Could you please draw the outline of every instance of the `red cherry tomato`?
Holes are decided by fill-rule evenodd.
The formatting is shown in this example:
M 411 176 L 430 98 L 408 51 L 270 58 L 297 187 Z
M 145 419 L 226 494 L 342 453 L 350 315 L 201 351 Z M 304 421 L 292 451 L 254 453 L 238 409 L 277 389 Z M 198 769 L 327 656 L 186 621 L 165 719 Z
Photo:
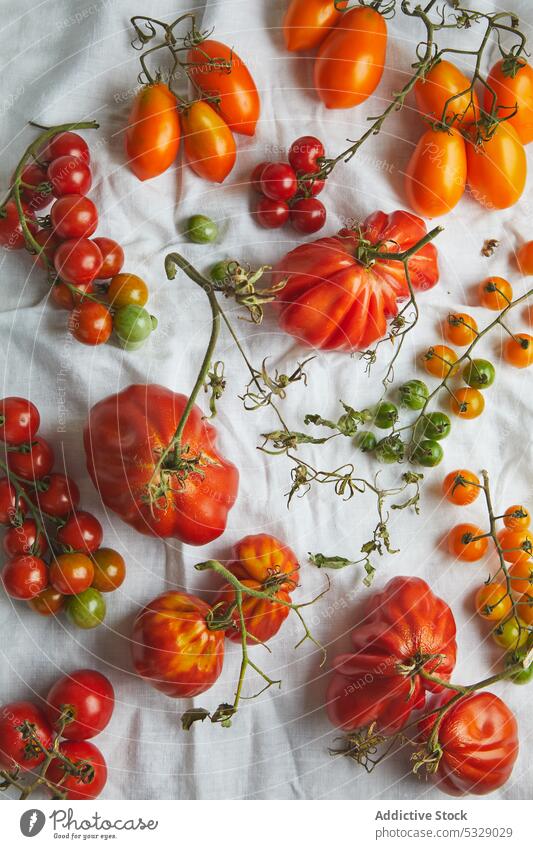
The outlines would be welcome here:
M 97 275 L 97 279 L 109 279 L 117 275 L 122 269 L 124 262 L 124 252 L 121 246 L 113 239 L 106 237 L 96 237 L 93 241 L 100 249 L 103 259 L 103 263 L 101 268 Z
M 48 143 L 39 158 L 44 161 L 49 162 L 63 156 L 71 156 L 79 159 L 86 163 L 90 162 L 90 155 L 88 146 L 84 139 L 79 135 L 73 132 L 65 131 L 54 136 Z
M 45 513 L 56 518 L 62 518 L 66 516 L 78 506 L 80 498 L 80 494 L 77 484 L 71 478 L 59 473 L 53 473 L 41 481 L 36 495 L 37 503 L 40 509 Z
M 266 165 L 261 175 L 260 184 L 261 190 L 266 197 L 275 200 L 282 200 L 286 201 L 292 198 L 296 193 L 298 187 L 296 175 L 293 169 L 287 163 L 279 162 L 274 162 Z
M 48 179 L 52 185 L 53 194 L 58 198 L 70 194 L 86 195 L 90 191 L 92 183 L 92 177 L 90 168 L 84 161 L 76 157 L 70 156 L 62 156 L 52 161 L 48 167 L 47 172 Z
M 87 238 L 95 232 L 98 224 L 98 214 L 95 204 L 88 198 L 80 194 L 66 194 L 54 202 L 50 213 L 53 228 L 57 236 L 63 239 L 76 239 Z
M 253 190 L 261 194 L 262 194 L 262 190 L 261 186 L 260 181 L 264 168 L 271 163 L 264 161 L 257 164 L 251 174 L 250 180 Z
M 27 508 L 26 502 L 22 496 L 17 499 L 17 495 L 15 489 L 5 476 L 0 479 L 0 524 L 9 525 L 13 523 L 21 516 L 25 515 Z
M 23 169 L 21 176 L 22 181 L 35 188 L 31 189 L 23 186 L 20 193 L 21 198 L 28 206 L 31 211 L 38 211 L 48 206 L 53 199 L 48 182 L 47 170 L 36 163 L 31 163 Z
M 59 555 L 51 562 L 49 581 L 56 591 L 67 596 L 80 594 L 91 586 L 94 575 L 94 564 L 86 554 L 77 552 L 71 552 Z
M 53 285 L 51 291 L 51 298 L 57 308 L 68 310 L 73 310 L 75 306 L 81 303 L 83 294 L 92 294 L 95 290 L 92 282 L 80 284 L 68 284 L 60 282 Z M 80 293 L 79 295 L 75 294 L 69 287 L 74 287 L 76 291 Z
M 27 757 L 27 749 L 28 741 L 23 739 L 21 727 L 25 721 L 34 726 L 36 735 L 39 740 L 45 748 L 49 749 L 53 734 L 52 729 L 43 711 L 30 702 L 20 701 L 7 704 L 0 707 L 0 768 L 12 772 L 17 766 L 24 771 L 32 770 L 44 761 L 45 753 L 39 752 Z
M 63 737 L 73 740 L 85 740 L 96 736 L 109 724 L 114 708 L 114 691 L 111 683 L 103 674 L 91 669 L 81 669 L 73 672 L 59 679 L 51 688 L 47 696 L 46 713 L 51 724 L 58 728 L 60 716 L 67 711 L 71 719 L 62 732 Z
M 49 616 L 56 615 L 61 612 L 65 605 L 65 597 L 51 586 L 48 586 L 38 595 L 27 601 L 29 608 L 41 616 Z
M 73 284 L 86 284 L 92 282 L 100 271 L 103 261 L 102 255 L 97 245 L 89 239 L 70 239 L 62 243 L 57 250 L 54 257 L 54 263 L 56 271 L 62 279 Z
M 72 311 L 69 320 L 69 329 L 73 336 L 81 343 L 93 346 L 102 344 L 108 341 L 113 329 L 112 317 L 108 308 L 103 304 L 89 300 L 85 300 Z
M 51 472 L 54 462 L 54 455 L 52 447 L 44 438 L 38 436 L 33 439 L 31 443 L 26 443 L 16 448 L 16 450 L 9 451 L 7 457 L 9 468 L 14 474 L 26 480 L 39 480 L 47 475 Z
M 92 554 L 94 565 L 94 575 L 92 586 L 102 593 L 113 592 L 121 586 L 126 576 L 126 565 L 123 557 L 116 550 L 109 548 L 101 548 Z
M 43 229 L 34 234 L 34 238 L 43 249 L 41 253 L 37 255 L 37 261 L 42 267 L 46 268 L 47 264 L 46 260 L 53 265 L 54 256 L 57 249 L 61 243 L 61 239 L 50 229 Z
M 57 541 L 65 550 L 89 552 L 95 551 L 100 547 L 103 537 L 103 530 L 101 524 L 93 515 L 86 511 L 75 511 L 68 519 L 63 527 L 58 530 L 57 537 Z
M 315 179 L 311 179 L 303 181 L 299 184 L 303 187 L 304 194 L 299 190 L 297 194 L 297 198 L 305 196 L 315 197 L 323 191 L 325 184 L 325 179 L 319 178 Z
M 303 198 L 296 201 L 290 211 L 290 218 L 291 224 L 296 231 L 303 234 L 308 234 L 316 232 L 322 228 L 325 224 L 327 215 L 325 205 L 319 200 L 312 197 L 310 198 Z
M 259 224 L 265 228 L 270 229 L 278 228 L 284 225 L 289 218 L 289 206 L 285 201 L 277 200 L 273 200 L 269 198 L 263 197 L 258 203 L 255 210 L 255 215 Z
M 19 250 L 25 248 L 25 241 L 16 206 L 14 202 L 10 200 L 0 212 L 0 246 L 6 250 Z
M 15 396 L 5 397 L 0 402 L 0 440 L 9 444 L 16 445 L 31 441 L 36 434 L 40 424 L 40 417 L 37 407 L 29 400 Z
M 13 526 L 7 530 L 3 540 L 3 548 L 7 555 L 12 558 L 21 555 L 34 555 L 38 557 L 42 557 L 47 553 L 48 547 L 46 536 L 42 531 L 38 531 L 36 523 L 33 519 L 25 519 L 21 524 Z
M 317 160 L 325 156 L 325 149 L 323 144 L 318 138 L 311 136 L 302 136 L 293 142 L 289 150 L 288 160 L 295 172 L 307 174 L 316 172 L 321 168 Z
M 52 761 L 46 775 L 49 780 L 59 786 L 62 791 L 67 791 L 66 800 L 85 800 L 97 798 L 104 788 L 107 781 L 107 766 L 103 755 L 95 745 L 86 741 L 68 740 L 60 744 L 60 753 L 82 769 L 82 774 L 78 776 L 66 773 L 63 762 L 57 758 Z
M 20 555 L 9 560 L 4 566 L 2 573 L 2 579 L 5 591 L 10 597 L 21 600 L 29 600 L 45 589 L 49 582 L 47 565 L 42 558 L 32 555 Z

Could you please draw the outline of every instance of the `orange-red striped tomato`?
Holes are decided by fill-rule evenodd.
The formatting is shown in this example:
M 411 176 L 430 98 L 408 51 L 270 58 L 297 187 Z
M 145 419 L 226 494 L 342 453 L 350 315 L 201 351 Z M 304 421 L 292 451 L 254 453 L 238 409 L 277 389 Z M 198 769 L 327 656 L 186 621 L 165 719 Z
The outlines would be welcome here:
M 190 167 L 199 176 L 209 181 L 221 183 L 229 175 L 236 161 L 236 146 L 234 137 L 230 129 L 224 120 L 209 103 L 197 101 L 181 113 L 181 117 L 184 136 L 184 145 Z
M 145 86 L 140 90 L 136 96 L 129 116 L 125 139 L 125 144 L 129 167 L 138 178 L 143 181 L 165 172 L 175 160 L 179 149 L 181 132 L 176 97 L 165 84 L 159 82 Z

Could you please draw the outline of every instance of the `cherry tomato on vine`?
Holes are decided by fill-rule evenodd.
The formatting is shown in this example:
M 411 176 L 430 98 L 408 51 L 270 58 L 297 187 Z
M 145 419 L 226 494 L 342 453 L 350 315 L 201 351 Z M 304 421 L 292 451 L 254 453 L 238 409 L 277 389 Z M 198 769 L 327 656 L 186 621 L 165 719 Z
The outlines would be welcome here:
M 22 187 L 20 194 L 21 198 L 32 212 L 40 210 L 48 206 L 53 199 L 48 182 L 47 170 L 36 163 L 31 163 L 26 165 L 21 174 L 21 180 L 25 183 L 35 188 Z
M 483 618 L 489 621 L 499 621 L 505 618 L 510 612 L 512 608 L 512 601 L 505 586 L 499 583 L 491 583 L 481 586 L 478 590 L 475 597 L 475 607 L 478 614 Z
M 385 437 L 376 443 L 375 448 L 375 458 L 381 463 L 390 464 L 400 462 L 404 459 L 405 451 L 405 446 L 399 435 Z
M 502 548 L 504 558 L 507 562 L 516 563 L 529 560 L 533 555 L 533 532 L 528 528 L 524 528 L 517 530 L 512 530 L 507 528 L 498 532 L 498 539 Z
M 59 308 L 71 311 L 83 301 L 83 295 L 94 293 L 94 287 L 92 281 L 88 281 L 90 282 L 77 284 L 72 283 L 68 284 L 60 282 L 53 285 L 51 289 L 51 298 L 54 304 Z
M 40 254 L 37 255 L 37 261 L 42 267 L 47 268 L 47 262 L 53 265 L 54 256 L 57 249 L 61 243 L 61 239 L 50 229 L 43 229 L 34 234 L 34 238 L 43 249 Z
M 124 263 L 124 252 L 121 246 L 113 239 L 106 237 L 96 237 L 92 240 L 99 248 L 103 258 L 103 263 L 97 275 L 97 279 L 107 280 L 118 275 L 121 270 Z
M 68 712 L 70 720 L 61 733 L 63 737 L 72 740 L 86 740 L 92 738 L 103 731 L 110 721 L 114 708 L 115 700 L 113 686 L 107 677 L 92 669 L 81 669 L 65 675 L 53 684 L 46 698 L 46 713 L 51 724 L 58 730 L 60 717 Z
M 516 672 L 508 679 L 519 685 L 523 685 L 529 683 L 533 677 L 533 663 L 527 669 L 525 668 Z M 507 654 L 505 658 L 505 670 L 523 661 L 526 656 L 526 651 L 522 649 L 516 652 L 513 651 Z
M 36 522 L 32 519 L 25 519 L 18 525 L 13 526 L 7 530 L 3 540 L 3 548 L 8 557 L 15 557 L 19 555 L 34 555 L 42 558 L 46 553 L 48 549 L 47 539 L 44 533 L 40 530 L 38 530 Z
M 21 496 L 17 497 L 17 493 L 14 487 L 6 477 L 0 478 L 0 524 L 5 525 L 9 525 L 13 523 L 27 512 L 27 507 L 25 499 Z
M 99 591 L 103 593 L 112 592 L 119 588 L 125 579 L 126 569 L 124 558 L 116 551 L 110 548 L 100 548 L 90 556 L 92 556 L 94 568 L 93 586 Z
M 509 282 L 501 277 L 489 277 L 479 285 L 479 297 L 481 305 L 489 309 L 496 311 L 500 311 L 507 307 L 512 300 L 513 296 L 513 291 Z
M 505 118 L 515 129 L 524 146 L 533 140 L 533 68 L 522 58 L 507 57 L 500 60 L 493 66 L 487 79 L 487 86 L 484 90 L 484 106 L 487 113 L 492 114 L 493 106 L 497 105 L 496 115 L 500 118 Z M 493 92 L 495 97 L 495 103 L 493 103 Z
M 289 201 L 296 194 L 298 186 L 296 175 L 293 169 L 289 164 L 282 162 L 273 162 L 267 164 L 261 173 L 260 186 L 262 193 L 267 197 L 273 200 Z
M 476 389 L 470 388 L 462 388 L 455 391 L 451 399 L 451 410 L 458 416 L 465 419 L 473 419 L 479 417 L 483 412 L 485 405 L 484 395 Z
M 67 599 L 66 606 L 67 615 L 72 624 L 84 630 L 92 629 L 99 626 L 104 619 L 106 614 L 106 603 L 101 593 L 95 587 L 90 587 L 77 595 L 71 596 Z
M 480 559 L 486 554 L 488 547 L 488 539 L 480 528 L 475 525 L 467 523 L 456 525 L 449 533 L 448 538 L 448 549 L 451 555 L 462 561 L 470 562 L 474 562 Z
M 339 22 L 342 12 L 342 4 L 335 5 L 334 0 L 291 0 L 288 7 L 283 20 L 283 34 L 287 49 L 291 52 L 312 50 L 320 45 L 334 26 Z
M 533 275 L 533 241 L 529 241 L 521 245 L 517 253 L 517 263 L 521 272 L 526 275 Z
M 19 218 L 17 208 L 13 200 L 9 200 L 0 211 L 0 246 L 6 250 L 19 250 L 25 248 L 25 240 Z
M 521 620 L 531 627 L 533 624 L 533 592 L 529 593 L 526 593 L 519 598 L 518 603 L 518 611 Z
M 444 454 L 443 448 L 437 440 L 425 439 L 418 443 L 414 455 L 414 459 L 421 465 L 427 467 L 435 467 L 442 461 Z
M 467 314 L 461 313 L 450 313 L 447 317 L 444 327 L 444 334 L 447 340 L 453 344 L 460 346 L 467 346 L 471 344 L 477 336 L 478 325 L 474 318 Z
M 443 494 L 451 503 L 462 506 L 470 504 L 478 497 L 481 490 L 479 478 L 473 472 L 463 469 L 459 469 L 449 473 L 444 479 L 442 488 Z
M 391 429 L 398 420 L 398 409 L 393 403 L 387 402 L 380 402 L 376 407 L 373 414 L 373 422 L 375 426 L 381 429 Z
M 90 162 L 90 154 L 88 145 L 82 137 L 76 133 L 70 131 L 66 131 L 53 136 L 39 156 L 43 161 L 49 162 L 63 156 L 72 156 L 86 163 Z
M 528 629 L 526 624 L 522 621 L 513 616 L 513 617 L 502 623 L 494 630 L 492 635 L 495 642 L 503 648 L 509 651 L 514 651 L 518 650 L 524 646 L 528 639 Z
M 36 406 L 29 400 L 16 396 L 5 397 L 0 402 L 0 440 L 13 445 L 31 442 L 40 427 L 40 415 Z
M 104 304 L 90 300 L 83 300 L 71 313 L 69 320 L 69 330 L 78 341 L 84 344 L 94 346 L 106 343 L 111 335 L 113 328 L 113 320 L 108 307 Z
M 7 460 L 10 471 L 16 475 L 27 480 L 39 480 L 45 477 L 51 472 L 54 462 L 54 454 L 51 445 L 43 437 L 37 436 L 32 439 L 31 443 L 27 443 L 16 447 L 8 452 L 7 456 Z
M 466 147 L 468 178 L 468 183 L 473 198 L 488 209 L 505 209 L 515 204 L 523 193 L 527 175 L 527 162 L 525 150 L 515 130 L 507 122 L 499 123 L 489 139 L 478 142 L 475 124 L 469 132 L 467 127 Z
M 250 176 L 250 182 L 253 189 L 256 193 L 262 194 L 261 179 L 262 173 L 266 166 L 272 163 L 264 161 L 257 164 L 253 170 Z
M 514 592 L 522 594 L 532 592 L 533 590 L 533 561 L 523 559 L 512 564 L 509 568 L 509 572 L 511 580 L 511 585 Z
M 300 182 L 300 187 L 295 197 L 296 200 L 309 197 L 313 198 L 322 192 L 326 184 L 326 180 L 321 178 L 310 178 Z
M 95 279 L 101 268 L 103 261 L 102 255 L 97 245 L 90 239 L 83 238 L 81 239 L 69 239 L 61 243 L 54 256 L 54 265 L 58 274 L 63 280 L 75 285 L 90 283 Z
M 52 185 L 53 194 L 58 198 L 67 195 L 85 195 L 90 191 L 92 183 L 92 177 L 90 168 L 84 161 L 79 158 L 71 156 L 62 156 L 52 161 L 48 167 L 47 172 L 47 177 Z
M 290 212 L 288 204 L 284 201 L 277 201 L 266 197 L 262 197 L 257 204 L 255 211 L 256 218 L 259 224 L 265 228 L 270 229 L 275 229 L 281 227 L 288 221 Z
M 58 531 L 56 537 L 58 543 L 68 550 L 90 553 L 95 551 L 100 547 L 103 536 L 103 530 L 101 524 L 95 516 L 86 511 L 79 510 L 71 514 L 64 525 Z
M 45 749 L 50 747 L 53 734 L 52 729 L 43 711 L 31 702 L 19 701 L 0 706 L 0 768 L 12 772 L 18 767 L 23 771 L 32 770 L 44 761 L 45 757 L 44 751 L 32 752 L 28 758 L 28 740 L 24 739 L 21 726 L 26 722 L 34 726 L 36 736 Z
M 318 231 L 325 225 L 327 214 L 324 204 L 319 200 L 313 197 L 297 199 L 290 210 L 290 221 L 293 228 L 298 232 L 302 234 L 310 234 Z
M 202 101 L 196 101 L 181 113 L 181 119 L 184 136 L 184 145 L 189 165 L 197 175 L 209 181 L 222 183 L 232 170 L 236 160 L 236 146 L 234 137 L 231 130 L 223 119 L 210 104 Z
M 80 495 L 78 487 L 74 480 L 60 473 L 53 473 L 41 480 L 36 495 L 36 500 L 39 507 L 43 512 L 55 518 L 63 518 L 73 511 L 79 505 Z
M 495 370 L 492 363 L 483 359 L 474 359 L 467 362 L 463 370 L 462 375 L 463 380 L 471 387 L 477 389 L 484 389 L 489 387 L 494 383 L 495 377 Z
M 399 389 L 400 401 L 402 407 L 413 410 L 419 410 L 423 408 L 429 396 L 429 390 L 426 384 L 422 381 L 417 379 L 413 379 L 402 384 Z
M 480 116 L 478 99 L 475 91 L 469 92 L 470 80 L 451 62 L 441 59 L 416 83 L 414 90 L 415 97 L 418 108 L 423 115 L 434 118 L 438 121 L 444 120 L 448 123 L 452 122 L 461 125 L 467 122 L 474 121 Z
M 53 228 L 55 233 L 58 237 L 66 240 L 87 238 L 95 232 L 98 224 L 98 214 L 95 204 L 88 198 L 79 194 L 69 194 L 61 197 L 54 202 L 50 214 Z
M 369 431 L 360 431 L 356 434 L 355 441 L 356 446 L 364 453 L 370 453 L 374 451 L 377 445 L 377 440 L 374 434 Z
M 139 306 L 144 306 L 148 299 L 149 294 L 147 285 L 141 278 L 136 275 L 127 273 L 121 273 L 114 276 L 111 281 L 107 293 L 107 297 L 112 307 L 117 309 L 132 304 Z
M 87 741 L 68 740 L 61 743 L 59 749 L 61 754 L 83 769 L 83 773 L 79 776 L 68 773 L 65 769 L 63 761 L 57 758 L 52 761 L 47 772 L 47 778 L 64 792 L 66 792 L 66 800 L 86 800 L 98 798 L 107 783 L 107 768 L 104 756 L 95 745 Z
M 526 368 L 533 364 L 533 336 L 523 333 L 521 333 L 509 338 L 505 343 L 503 349 L 503 357 L 506 362 L 517 368 Z
M 506 508 L 503 520 L 505 527 L 512 530 L 518 530 L 530 527 L 531 521 L 531 516 L 527 508 L 521 505 L 512 505 Z
M 414 436 L 417 441 L 421 439 L 436 440 L 440 440 L 445 438 L 449 435 L 451 428 L 451 422 L 449 418 L 445 413 L 439 412 L 431 412 L 429 413 L 424 413 L 416 425 Z
M 138 179 L 142 181 L 158 176 L 168 169 L 176 159 L 179 150 L 181 131 L 176 97 L 164 83 L 158 82 L 143 87 L 136 96 L 129 116 L 125 139 L 125 143 L 128 165 Z
M 445 130 L 429 128 L 424 132 L 410 158 L 405 175 L 405 190 L 408 202 L 416 213 L 425 217 L 432 218 L 448 214 L 459 202 L 465 190 L 467 178 L 467 165 L 465 143 L 461 134 L 456 130 L 449 128 Z
M 318 160 L 325 157 L 325 150 L 324 146 L 320 140 L 313 136 L 302 136 L 294 141 L 289 149 L 288 158 L 289 164 L 297 174 L 311 174 L 320 170 L 320 165 Z
M 89 588 L 92 584 L 94 573 L 94 568 L 92 560 L 86 555 L 82 553 L 73 552 L 59 555 L 50 563 L 50 584 L 60 593 L 67 596 L 79 594 Z
M 56 615 L 62 611 L 66 601 L 65 597 L 51 586 L 48 586 L 41 592 L 27 602 L 28 606 L 36 613 L 43 616 L 49 616 Z
M 2 570 L 2 579 L 5 591 L 10 597 L 21 600 L 28 600 L 39 594 L 49 584 L 47 563 L 41 558 L 33 555 L 19 555 L 7 561 Z
M 436 377 L 443 378 L 456 374 L 458 370 L 458 366 L 454 365 L 457 361 L 458 357 L 455 351 L 444 345 L 435 345 L 428 349 L 423 356 L 423 364 L 426 371 L 430 374 Z
M 116 311 L 113 317 L 113 328 L 122 346 L 127 350 L 135 350 L 142 346 L 151 333 L 157 326 L 157 319 L 149 314 L 143 307 L 133 304 L 129 304 Z

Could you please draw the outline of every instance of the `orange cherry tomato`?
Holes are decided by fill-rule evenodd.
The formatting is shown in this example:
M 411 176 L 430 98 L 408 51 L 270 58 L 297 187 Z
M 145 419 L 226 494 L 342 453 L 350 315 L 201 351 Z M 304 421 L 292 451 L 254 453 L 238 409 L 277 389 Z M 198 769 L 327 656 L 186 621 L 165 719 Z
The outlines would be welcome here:
M 531 521 L 531 516 L 527 508 L 521 505 L 512 505 L 506 508 L 503 520 L 505 527 L 512 530 L 519 530 L 525 528 L 529 528 Z
M 509 568 L 509 572 L 511 580 L 511 587 L 515 593 L 520 594 L 531 592 L 533 595 L 533 561 L 524 559 L 514 563 Z
M 367 6 L 359 6 L 344 13 L 339 25 L 332 30 L 321 45 L 314 65 L 314 84 L 321 101 L 330 109 L 345 109 L 358 105 L 369 97 L 379 84 L 385 63 L 387 40 L 387 26 L 384 17 L 376 10 Z
M 146 283 L 139 276 L 129 273 L 119 273 L 111 279 L 107 293 L 107 297 L 111 305 L 116 309 L 133 304 L 139 306 L 144 306 L 147 302 L 149 293 Z
M 478 477 L 473 472 L 463 469 L 459 469 L 449 473 L 445 478 L 443 482 L 442 489 L 444 497 L 453 504 L 464 506 L 472 503 L 478 496 L 480 492 L 480 482 Z
M 237 54 L 227 45 L 212 39 L 207 39 L 189 51 L 187 61 L 192 64 L 189 68 L 189 75 L 194 84 L 198 86 L 203 95 L 215 95 L 221 100 L 215 107 L 232 131 L 250 136 L 254 135 L 260 112 L 260 99 L 254 80 L 247 67 Z
M 423 357 L 423 362 L 425 370 L 433 376 L 443 378 L 449 375 L 457 374 L 458 366 L 454 366 L 458 358 L 456 352 L 444 345 L 435 345 L 428 349 Z
M 516 132 L 507 121 L 498 125 L 490 139 L 477 144 L 475 140 L 476 130 L 471 126 L 466 142 L 468 182 L 472 196 L 483 206 L 490 209 L 505 209 L 515 204 L 523 193 L 527 175 L 527 161 L 524 147 Z
M 518 601 L 518 611 L 521 621 L 530 626 L 533 625 L 533 592 L 531 593 L 524 593 Z
M 489 583 L 491 584 L 481 586 L 476 593 L 475 602 L 475 607 L 478 614 L 483 618 L 490 621 L 498 621 L 504 618 L 511 612 L 512 606 L 512 602 L 505 585 L 498 583 Z
M 421 137 L 410 159 L 405 176 L 405 190 L 409 204 L 417 214 L 430 218 L 437 217 L 448 213 L 457 205 L 465 190 L 467 175 L 467 166 L 465 144 L 462 135 L 455 130 L 437 130 L 429 128 Z
M 467 314 L 459 313 L 448 314 L 444 327 L 444 334 L 448 341 L 460 346 L 466 346 L 471 344 L 477 336 L 478 325 L 474 318 Z
M 320 45 L 328 34 L 329 30 L 339 22 L 342 13 L 340 3 L 336 9 L 334 0 L 291 0 L 288 7 L 283 20 L 283 34 L 287 49 L 292 52 L 312 50 Z
M 527 144 L 533 140 L 533 69 L 524 59 L 512 61 L 502 59 L 495 64 L 489 74 L 487 82 L 496 96 L 497 114 L 498 118 L 508 118 L 508 123 L 513 126 L 523 144 Z M 484 105 L 486 112 L 492 115 L 493 101 L 493 96 L 490 90 L 485 88 Z M 516 108 L 516 114 L 512 114 Z
M 533 364 L 533 336 L 523 333 L 508 338 L 503 347 L 503 356 L 506 362 L 517 368 L 526 368 Z
M 521 272 L 526 275 L 533 275 L 533 240 L 523 244 L 519 249 L 517 255 L 517 263 Z
M 480 304 L 486 308 L 497 311 L 503 310 L 512 301 L 513 295 L 512 285 L 502 277 L 489 277 L 480 284 L 479 293 Z
M 481 392 L 476 389 L 470 388 L 463 388 L 456 391 L 451 399 L 451 407 L 453 412 L 458 416 L 465 419 L 473 419 L 479 417 L 483 412 L 485 405 L 485 400 Z
M 455 557 L 460 560 L 468 562 L 473 562 L 482 558 L 486 553 L 488 546 L 488 538 L 482 535 L 485 533 L 478 527 L 472 524 L 464 523 L 456 526 L 451 530 L 448 536 L 448 551 Z
M 473 121 L 479 118 L 479 105 L 476 92 L 468 92 L 471 82 L 457 67 L 447 60 L 441 60 L 431 68 L 424 78 L 417 81 L 414 90 L 415 97 L 418 109 L 423 115 L 446 121 L 460 124 Z M 446 103 L 451 97 L 455 98 L 448 103 L 444 114 Z
M 526 562 L 530 560 L 533 554 L 533 536 L 531 531 L 527 528 L 518 530 L 504 529 L 498 533 L 498 539 L 502 549 L 504 558 L 507 562 L 514 563 Z
M 236 161 L 236 148 L 234 136 L 226 123 L 210 104 L 202 101 L 197 101 L 183 111 L 181 117 L 184 136 L 184 144 L 189 164 L 194 172 L 199 176 L 209 181 L 221 183 L 229 175 Z
M 155 177 L 167 170 L 175 160 L 178 153 L 181 133 L 176 97 L 165 84 L 159 82 L 142 87 L 136 96 L 129 116 L 125 139 L 126 152 L 130 169 L 142 181 Z

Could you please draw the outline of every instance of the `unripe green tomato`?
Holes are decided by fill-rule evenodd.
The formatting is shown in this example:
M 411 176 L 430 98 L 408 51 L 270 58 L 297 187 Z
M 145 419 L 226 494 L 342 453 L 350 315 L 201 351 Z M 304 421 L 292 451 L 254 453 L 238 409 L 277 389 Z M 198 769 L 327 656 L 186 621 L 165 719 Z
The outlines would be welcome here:
M 232 261 L 228 260 L 221 260 L 212 267 L 210 271 L 210 277 L 212 281 L 216 283 L 220 283 L 224 281 L 227 277 L 229 272 L 229 268 Z
M 127 350 L 135 350 L 142 346 L 150 334 L 157 326 L 157 319 L 149 314 L 144 308 L 134 304 L 129 304 L 116 311 L 113 318 L 113 327 L 123 347 Z
M 424 439 L 431 440 L 440 440 L 445 438 L 449 435 L 451 428 L 451 423 L 450 418 L 444 413 L 440 412 L 424 413 L 417 423 L 414 434 L 416 442 L 420 442 Z
M 355 442 L 356 446 L 364 453 L 368 453 L 374 451 L 377 444 L 377 440 L 375 436 L 372 432 L 368 431 L 361 431 L 356 435 Z
M 421 441 L 417 446 L 414 456 L 414 459 L 421 465 L 427 467 L 433 467 L 437 465 L 442 461 L 444 453 L 441 445 L 437 441 L 425 439 Z
M 82 629 L 91 629 L 97 627 L 104 620 L 106 613 L 106 603 L 102 595 L 97 589 L 91 587 L 79 594 L 69 597 L 67 601 L 66 608 L 67 615 L 72 624 Z
M 190 241 L 200 244 L 206 244 L 214 242 L 218 235 L 218 228 L 215 222 L 205 215 L 198 214 L 191 216 L 188 220 L 186 234 Z
M 466 364 L 463 370 L 462 375 L 463 380 L 471 387 L 480 390 L 488 388 L 494 383 L 495 377 L 495 369 L 492 363 L 483 359 L 474 359 Z
M 398 418 L 398 411 L 396 406 L 389 402 L 381 402 L 376 407 L 374 411 L 374 417 L 373 417 L 375 426 L 381 429 L 389 429 L 395 424 Z
M 493 638 L 496 643 L 503 648 L 509 651 L 515 651 L 523 647 L 528 639 L 528 629 L 526 624 L 513 617 L 499 625 L 492 633 Z
M 398 436 L 390 436 L 384 438 L 378 442 L 375 448 L 375 455 L 377 460 L 382 463 L 391 464 L 403 460 L 405 453 L 405 445 Z
M 529 683 L 533 678 L 533 662 L 527 669 L 523 669 L 511 675 L 508 679 L 519 685 L 523 685 Z M 523 660 L 526 654 L 525 650 L 521 650 L 516 652 L 512 651 L 507 654 L 505 658 L 505 670 Z
M 417 379 L 413 379 L 401 385 L 399 389 L 400 400 L 401 406 L 413 410 L 419 410 L 423 408 L 429 395 L 429 389 L 423 381 Z

